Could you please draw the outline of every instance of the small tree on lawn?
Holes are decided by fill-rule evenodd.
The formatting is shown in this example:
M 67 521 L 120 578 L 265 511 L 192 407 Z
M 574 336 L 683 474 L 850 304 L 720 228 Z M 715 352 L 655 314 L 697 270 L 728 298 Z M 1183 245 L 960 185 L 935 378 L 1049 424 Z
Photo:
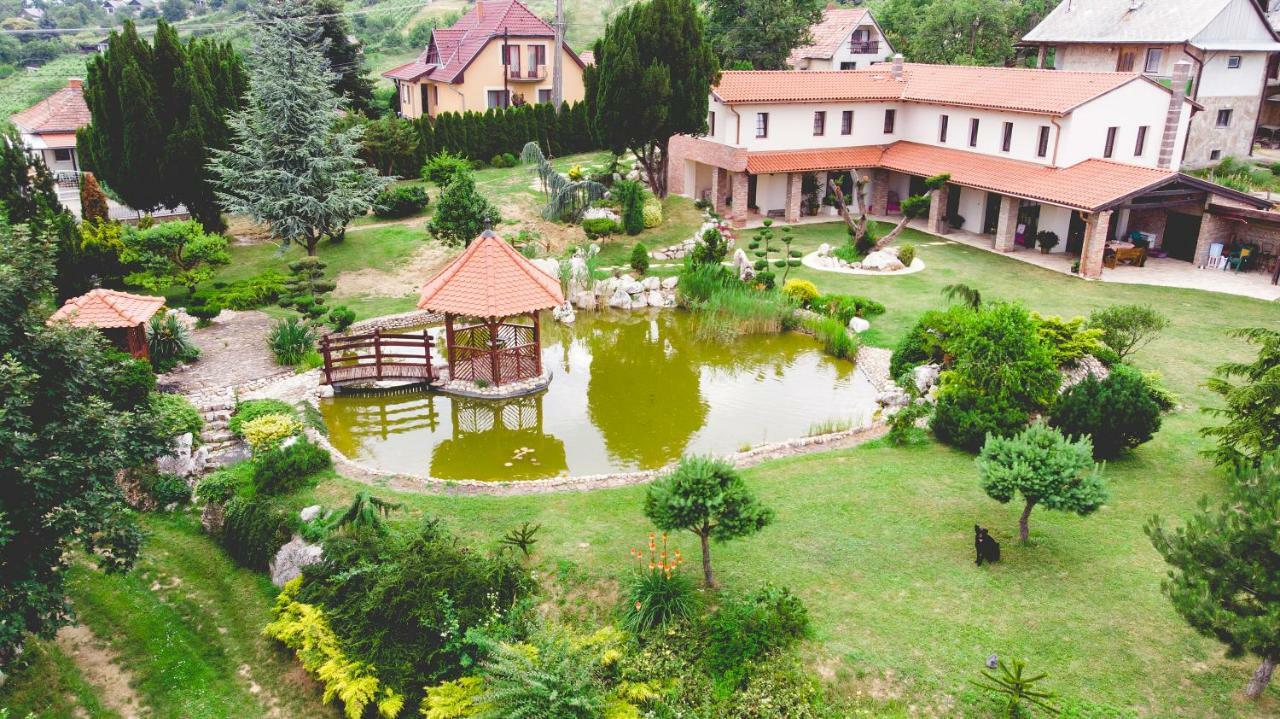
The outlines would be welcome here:
M 292 307 L 308 320 L 315 320 L 326 313 L 324 296 L 336 288 L 336 283 L 332 280 L 325 279 L 326 263 L 316 257 L 305 257 L 289 264 L 290 277 L 285 286 L 285 295 L 280 298 L 279 304 L 284 307 Z
M 1105 503 L 1107 495 L 1100 473 L 1093 460 L 1091 441 L 1086 437 L 1072 441 L 1056 430 L 1037 422 L 1018 435 L 1008 438 L 989 435 L 976 461 L 983 489 L 991 498 L 1006 504 L 1020 494 L 1025 504 L 1019 522 L 1019 535 L 1022 542 L 1029 541 L 1029 515 L 1038 504 L 1052 510 L 1073 512 L 1082 516 L 1090 514 Z
M 211 166 L 219 199 L 228 211 L 244 214 L 268 225 L 282 244 L 297 244 L 313 256 L 321 239 L 341 240 L 350 220 L 367 212 L 378 192 L 391 180 L 380 177 L 358 157 L 364 126 L 357 122 L 342 130 L 336 124 L 347 103 L 335 91 L 336 76 L 324 55 L 311 43 L 314 34 L 299 16 L 304 15 L 298 0 L 271 0 L 255 6 L 259 15 L 250 52 L 251 81 L 245 108 L 233 114 L 229 122 L 233 137 L 230 150 L 216 152 Z
M 1149 521 L 1145 529 L 1157 551 L 1172 568 L 1162 586 L 1180 615 L 1198 632 L 1226 644 L 1228 656 L 1239 657 L 1250 654 L 1262 660 L 1246 686 L 1246 696 L 1257 699 L 1267 687 L 1280 657 L 1280 545 L 1280 453 L 1272 453 L 1262 458 L 1258 467 L 1239 469 L 1226 500 L 1213 509 L 1205 497 L 1199 502 L 1199 513 L 1189 519 L 1184 527 L 1167 530 L 1158 516 Z
M 908 222 L 928 214 L 934 195 L 950 181 L 950 174 L 939 174 L 925 179 L 927 194 L 909 196 L 901 202 L 901 208 L 902 218 L 892 230 L 876 242 L 871 251 L 878 251 L 889 245 L 905 228 Z
M 140 270 L 127 276 L 126 281 L 160 294 L 175 284 L 186 288 L 189 294 L 194 293 L 196 286 L 212 276 L 214 267 L 230 263 L 227 240 L 218 234 L 206 234 L 198 221 L 165 222 L 142 231 L 129 227 L 123 237 L 124 250 L 120 258 L 127 264 L 136 264 Z
M 456 174 L 441 194 L 435 211 L 427 227 L 428 231 L 439 240 L 451 246 L 465 246 L 487 229 L 491 228 L 501 221 L 501 214 L 475 187 L 474 179 L 468 170 Z
M 1218 446 L 1207 453 L 1219 464 L 1257 464 L 1264 453 L 1280 446 L 1280 363 L 1280 331 L 1263 328 L 1235 329 L 1231 334 L 1259 346 L 1258 357 L 1251 363 L 1226 363 L 1217 368 L 1216 375 L 1207 381 L 1206 386 L 1225 400 L 1225 408 L 1208 408 L 1209 413 L 1227 419 L 1224 425 L 1202 429 L 1202 434 L 1218 440 Z M 1233 377 L 1243 380 L 1240 384 L 1232 384 Z
M 759 503 L 748 490 L 740 474 L 726 461 L 708 457 L 683 457 L 673 472 L 650 486 L 646 495 L 644 509 L 645 515 L 660 529 L 665 531 L 686 530 L 698 536 L 701 542 L 704 582 L 709 589 L 716 586 L 711 564 L 710 540 L 721 542 L 753 534 L 769 524 L 774 518 L 773 512 Z
M 1120 360 L 1154 340 L 1169 324 L 1169 320 L 1150 306 L 1131 304 L 1107 306 L 1091 313 L 1088 320 L 1088 327 L 1102 331 L 1102 342 L 1115 351 Z

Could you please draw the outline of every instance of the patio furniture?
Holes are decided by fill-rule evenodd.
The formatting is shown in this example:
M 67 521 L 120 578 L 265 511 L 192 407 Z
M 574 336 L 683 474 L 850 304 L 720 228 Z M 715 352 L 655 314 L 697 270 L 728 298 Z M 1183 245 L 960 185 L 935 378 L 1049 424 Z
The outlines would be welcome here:
M 1143 247 L 1130 246 L 1132 247 L 1119 247 L 1115 249 L 1115 261 L 1118 263 L 1126 262 L 1136 267 L 1144 267 L 1147 254 L 1147 250 Z
M 1204 268 L 1211 269 L 1221 269 L 1225 267 L 1226 259 L 1223 254 L 1224 246 L 1222 243 L 1211 243 L 1209 250 L 1209 254 Z
M 1226 264 L 1223 269 L 1234 269 L 1237 273 L 1243 269 L 1247 269 L 1253 265 L 1254 249 L 1249 246 L 1244 246 L 1230 256 L 1226 258 Z

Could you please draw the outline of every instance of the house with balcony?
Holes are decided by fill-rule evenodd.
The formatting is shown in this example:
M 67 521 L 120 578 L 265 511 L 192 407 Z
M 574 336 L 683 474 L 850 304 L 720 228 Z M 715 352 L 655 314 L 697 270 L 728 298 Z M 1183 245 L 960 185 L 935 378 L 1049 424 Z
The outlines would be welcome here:
M 68 79 L 67 85 L 34 105 L 12 116 L 11 120 L 18 130 L 23 143 L 28 152 L 40 156 L 50 171 L 56 174 L 75 175 L 81 168 L 76 147 L 76 131 L 90 123 L 91 115 L 84 98 L 82 79 Z
M 1037 66 L 1072 71 L 1138 73 L 1169 85 L 1175 65 L 1181 61 L 1190 62 L 1193 68 L 1186 90 L 1188 97 L 1205 108 L 1193 120 L 1183 154 L 1183 164 L 1191 169 L 1210 165 L 1228 156 L 1245 157 L 1251 155 L 1256 131 L 1266 113 L 1280 120 L 1280 112 L 1265 112 L 1269 61 L 1280 48 L 1280 43 L 1264 12 L 1254 0 L 1064 0 L 1022 39 L 1022 45 L 1036 51 Z
M 474 7 L 449 28 L 435 29 L 427 46 L 417 59 L 386 72 L 383 76 L 393 81 L 398 93 L 400 114 L 406 118 L 434 117 L 443 112 L 485 111 L 492 108 L 552 101 L 552 73 L 555 33 L 552 26 L 537 16 L 518 0 L 477 0 Z M 562 100 L 572 103 L 584 98 L 583 60 L 566 45 L 562 45 Z
M 707 201 L 738 226 L 769 215 L 794 223 L 821 198 L 803 191 L 854 174 L 866 179 L 870 215 L 892 217 L 905 197 L 924 193 L 924 179 L 949 173 L 950 185 L 933 195 L 927 230 L 942 235 L 959 228 L 1006 253 L 1029 248 L 1038 231 L 1052 231 L 1061 241 L 1051 252 L 1079 258 L 1081 275 L 1097 278 L 1118 243 L 1138 232 L 1154 251 L 1197 265 L 1206 264 L 1214 243 L 1226 244 L 1251 214 L 1265 216 L 1272 203 L 1177 172 L 1189 125 L 1202 108 L 1182 92 L 1191 73 L 1189 61 L 1177 64 L 1171 88 L 1143 74 L 908 64 L 896 55 L 892 63 L 845 71 L 726 71 L 711 92 L 706 135 L 671 138 L 668 183 L 671 192 Z
M 894 51 L 867 8 L 842 8 L 830 3 L 824 10 L 822 20 L 810 28 L 810 44 L 795 48 L 790 54 L 786 63 L 795 70 L 848 70 L 866 68 L 874 62 L 884 61 L 893 55 Z

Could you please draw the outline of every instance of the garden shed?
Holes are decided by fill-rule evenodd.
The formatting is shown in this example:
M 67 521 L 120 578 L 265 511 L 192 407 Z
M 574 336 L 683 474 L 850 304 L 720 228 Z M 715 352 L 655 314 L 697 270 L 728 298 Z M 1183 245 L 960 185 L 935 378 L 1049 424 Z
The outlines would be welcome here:
M 422 287 L 417 308 L 444 314 L 447 357 L 451 381 L 470 381 L 480 387 L 501 386 L 542 376 L 539 312 L 563 304 L 564 298 L 559 281 L 538 268 L 490 230 L 486 230 L 454 261 Z
M 165 298 L 134 294 L 113 290 L 97 288 L 86 294 L 70 299 L 47 320 L 50 324 L 65 321 L 76 327 L 91 327 L 100 330 L 114 346 L 136 358 L 145 358 L 149 356 L 145 324 L 165 305 Z

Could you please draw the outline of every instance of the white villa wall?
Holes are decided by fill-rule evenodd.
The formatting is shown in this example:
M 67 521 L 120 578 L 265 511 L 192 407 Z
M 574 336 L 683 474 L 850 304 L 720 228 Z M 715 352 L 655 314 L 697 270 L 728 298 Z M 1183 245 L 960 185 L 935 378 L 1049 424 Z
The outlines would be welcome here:
M 1107 128 L 1114 126 L 1118 129 L 1112 160 L 1156 168 L 1168 106 L 1169 94 L 1164 90 L 1149 83 L 1139 81 L 1129 83 L 1114 91 L 1084 104 L 1060 121 L 1063 126 L 1063 138 L 1058 151 L 1058 166 L 1069 166 L 1090 158 L 1101 158 L 1105 147 Z M 1190 121 L 1191 106 L 1185 103 L 1175 144 L 1171 169 L 1177 169 L 1186 135 L 1185 129 Z M 1136 138 L 1139 126 L 1149 127 L 1142 157 L 1135 157 Z
M 1197 98 L 1220 97 L 1249 97 L 1260 96 L 1265 82 L 1268 54 L 1264 52 L 1241 52 L 1225 50 L 1206 52 Z M 1229 68 L 1228 61 L 1231 56 L 1240 56 L 1241 62 L 1239 68 Z
M 902 130 L 903 113 L 898 103 L 792 103 L 782 104 L 738 105 L 734 107 L 741 117 L 742 127 L 740 140 L 736 145 L 754 151 L 813 149 L 885 144 L 906 138 Z M 769 113 L 768 137 L 756 138 L 756 115 L 761 112 Z M 827 111 L 825 135 L 817 136 L 813 134 L 814 111 Z M 885 110 L 890 108 L 898 110 L 894 134 L 883 133 Z M 852 131 L 851 135 L 841 135 L 842 112 L 846 109 L 854 112 Z M 718 136 L 719 141 L 735 146 L 736 134 Z
M 971 232 L 981 233 L 987 192 L 972 188 L 958 188 L 960 192 L 960 200 L 957 209 L 957 214 L 965 219 L 961 229 Z
M 1067 238 L 1072 210 L 1063 207 L 1041 204 L 1037 227 L 1037 231 L 1051 231 L 1058 235 L 1059 244 L 1052 249 L 1050 253 L 1064 253 L 1066 249 Z
M 756 204 L 762 214 L 766 214 L 772 210 L 784 210 L 786 205 L 787 175 L 783 174 L 766 174 L 757 176 L 757 183 L 755 196 Z
M 896 138 L 918 143 L 982 153 L 988 155 L 1050 165 L 1058 131 L 1051 123 L 1048 116 L 1016 113 L 975 110 L 960 107 L 905 103 L 899 111 L 899 131 Z M 1041 126 L 1049 127 L 1050 137 L 1046 155 L 1042 158 L 1036 156 L 1039 134 Z M 1014 124 L 1009 153 L 1002 150 L 1003 126 L 1006 121 Z M 976 147 L 969 147 L 970 121 L 975 118 L 979 120 L 978 141 Z M 947 142 L 939 142 L 940 117 L 945 114 L 949 116 Z

